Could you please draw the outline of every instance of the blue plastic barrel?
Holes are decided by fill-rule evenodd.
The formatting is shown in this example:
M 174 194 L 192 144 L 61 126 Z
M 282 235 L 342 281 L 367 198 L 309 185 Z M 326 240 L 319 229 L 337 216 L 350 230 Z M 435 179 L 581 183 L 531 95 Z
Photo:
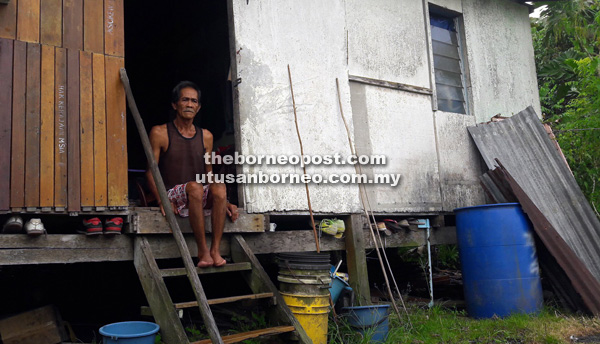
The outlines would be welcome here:
M 518 203 L 505 203 L 469 207 L 455 209 L 457 237 L 462 268 L 464 292 L 469 315 L 475 318 L 503 317 L 515 313 L 536 313 L 541 310 L 543 303 L 542 292 L 534 240 L 531 228 L 531 224 Z
M 151 322 L 137 321 L 130 321 L 126 322 L 122 322 L 109 324 L 101 327 L 99 331 L 103 338 L 103 344 L 154 344 L 156 335 L 160 328 L 157 324 Z

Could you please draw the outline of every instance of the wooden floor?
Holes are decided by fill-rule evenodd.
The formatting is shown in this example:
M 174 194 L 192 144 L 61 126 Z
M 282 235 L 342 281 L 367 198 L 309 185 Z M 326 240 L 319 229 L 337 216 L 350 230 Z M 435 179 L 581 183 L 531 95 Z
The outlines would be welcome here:
M 115 236 L 100 235 L 96 236 L 88 236 L 81 234 L 52 234 L 35 237 L 30 237 L 24 234 L 0 234 L 0 265 L 42 264 L 121 261 L 133 261 L 134 241 L 135 234 L 126 234 Z M 298 230 L 296 231 L 281 231 L 244 234 L 244 238 L 255 254 L 290 252 L 315 251 L 314 237 L 311 230 Z M 155 255 L 158 259 L 179 257 L 179 252 L 171 235 L 167 234 L 146 235 Z M 408 231 L 397 233 L 385 238 L 384 243 L 386 247 L 417 246 L 425 244 L 425 232 Z M 443 227 L 432 231 L 431 240 L 432 244 L 445 244 L 456 243 L 455 227 Z M 321 251 L 346 250 L 344 239 L 337 239 L 331 236 L 321 237 Z M 197 255 L 196 246 L 191 233 L 185 236 L 192 255 Z M 365 249 L 371 249 L 375 247 L 368 231 L 363 231 Z M 221 246 L 222 254 L 230 255 L 229 236 L 225 235 Z
M 87 236 L 83 234 L 52 234 L 55 228 L 49 228 L 49 234 L 31 238 L 25 234 L 0 234 L 0 265 L 55 264 L 91 262 L 132 261 L 134 254 L 134 238 L 139 235 L 145 235 L 157 259 L 176 258 L 180 256 L 173 237 L 165 219 L 157 208 L 131 208 L 126 212 L 129 223 L 124 230 L 124 234 L 115 236 L 105 235 Z M 266 231 L 270 216 L 261 214 L 247 214 L 242 209 L 238 220 L 234 223 L 226 220 L 225 233 L 221 247 L 222 255 L 229 256 L 230 250 L 228 233 L 242 233 L 251 250 L 256 254 L 316 251 L 313 230 Z M 415 228 L 394 233 L 390 236 L 381 236 L 384 247 L 418 246 L 426 244 L 426 230 Z M 439 227 L 431 230 L 431 244 L 449 244 L 456 243 L 456 227 Z M 320 247 L 322 251 L 346 250 L 347 238 L 338 239 L 325 234 L 320 240 Z M 179 222 L 192 255 L 197 255 L 197 249 L 188 220 L 180 217 Z M 363 230 L 363 240 L 350 239 L 355 247 L 364 247 L 365 251 L 376 247 L 368 230 Z M 359 228 L 365 227 L 359 215 L 351 215 L 352 221 L 348 222 L 346 234 L 350 235 L 352 231 L 348 227 L 350 223 Z M 62 227 L 60 233 L 76 233 L 77 227 L 71 231 Z M 207 233 L 211 231 L 210 218 L 206 218 Z M 210 235 L 206 238 L 210 244 Z

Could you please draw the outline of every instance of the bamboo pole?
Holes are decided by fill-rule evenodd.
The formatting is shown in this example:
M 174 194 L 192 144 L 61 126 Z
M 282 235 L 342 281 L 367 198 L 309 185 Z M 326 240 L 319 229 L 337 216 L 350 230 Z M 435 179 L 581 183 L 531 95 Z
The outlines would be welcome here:
M 293 86 L 290 67 L 288 63 L 287 69 L 288 67 L 288 73 L 292 98 L 295 123 L 297 133 L 300 146 L 302 162 L 304 157 L 303 147 L 300 133 L 298 125 L 297 114 L 294 95 Z M 309 184 L 305 183 L 306 192 L 309 210 L 316 246 L 317 253 L 320 253 L 320 247 L 313 214 L 308 185 Z M 307 174 L 305 165 L 306 164 L 302 163 L 303 169 L 305 175 Z

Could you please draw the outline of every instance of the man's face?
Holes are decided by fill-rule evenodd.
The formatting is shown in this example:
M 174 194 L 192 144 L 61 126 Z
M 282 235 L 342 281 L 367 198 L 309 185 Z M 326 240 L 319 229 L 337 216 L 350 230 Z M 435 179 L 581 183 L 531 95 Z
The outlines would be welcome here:
M 176 112 L 178 117 L 182 117 L 184 119 L 193 119 L 200 109 L 201 106 L 198 98 L 198 94 L 196 90 L 192 88 L 183 88 L 180 93 L 180 97 L 177 103 L 172 104 L 172 106 Z

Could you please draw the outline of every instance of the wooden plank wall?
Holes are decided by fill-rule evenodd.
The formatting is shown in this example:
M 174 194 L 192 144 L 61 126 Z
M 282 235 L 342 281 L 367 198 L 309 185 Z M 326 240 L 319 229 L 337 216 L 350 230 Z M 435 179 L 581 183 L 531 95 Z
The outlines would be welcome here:
M 25 122 L 26 77 L 26 65 L 27 43 L 20 41 L 14 41 L 13 73 L 12 116 L 11 167 L 11 183 L 10 188 L 11 198 L 10 203 L 11 207 L 24 207 L 25 203 L 25 198 L 24 194 L 25 188 Z
M 119 68 L 124 67 L 124 23 L 123 0 L 12 0 L 6 5 L 0 5 L 0 123 L 0 165 L 4 169 L 0 176 L 0 189 L 11 191 L 0 194 L 0 211 L 51 209 L 62 211 L 101 210 L 107 207 L 124 207 L 128 205 L 126 114 L 125 94 L 119 78 Z
M 55 185 L 55 208 L 65 208 L 67 204 L 67 103 L 66 99 L 67 91 L 67 53 L 65 48 L 55 48 L 55 86 L 54 90 L 55 102 L 55 140 L 54 144 L 55 152 L 55 177 L 54 181 Z
M 54 95 L 55 81 L 55 48 L 47 45 L 42 45 L 41 60 L 41 125 L 40 148 L 40 181 L 44 181 L 40 184 L 40 206 L 45 208 L 53 206 L 54 196 L 54 123 L 55 99 Z
M 0 190 L 10 190 L 10 173 L 11 143 L 11 136 L 13 77 L 13 53 L 14 41 L 9 39 L 0 38 L 0 103 L 3 106 L 0 106 L 0 165 L 2 169 L 2 173 L 0 173 Z M 0 210 L 8 210 L 10 206 L 9 192 L 0 192 Z M 2 19 L 0 16 L 0 24 Z
M 41 113 L 40 100 L 41 92 L 40 88 L 41 78 L 41 48 L 39 44 L 27 43 L 26 76 L 26 101 L 25 146 L 25 207 L 38 207 L 40 200 L 40 132 Z

